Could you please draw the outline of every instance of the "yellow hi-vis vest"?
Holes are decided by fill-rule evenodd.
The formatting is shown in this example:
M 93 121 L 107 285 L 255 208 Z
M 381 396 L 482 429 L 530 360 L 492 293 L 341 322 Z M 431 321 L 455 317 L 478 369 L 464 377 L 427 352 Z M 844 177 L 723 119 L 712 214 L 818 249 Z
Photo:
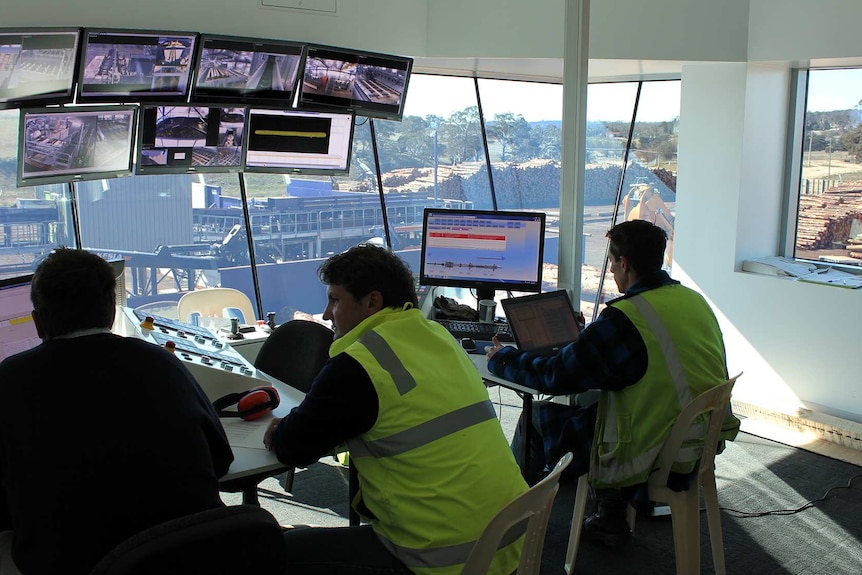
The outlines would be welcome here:
M 700 294 L 681 285 L 674 284 L 650 290 L 609 304 L 626 314 L 638 330 L 646 346 L 648 357 L 647 371 L 640 381 L 619 391 L 602 393 L 599 400 L 597 421 L 590 466 L 590 483 L 595 488 L 617 488 L 645 482 L 654 468 L 655 460 L 683 407 L 699 394 L 727 380 L 726 358 L 721 331 L 712 310 Z M 706 431 L 705 420 L 701 419 L 689 431 L 687 445 L 673 466 L 674 472 L 687 473 L 693 470 L 702 449 L 696 442 Z M 728 411 L 721 439 L 732 440 L 738 431 L 739 421 Z
M 347 442 L 352 462 L 358 472 L 360 491 L 352 505 L 368 520 L 384 545 L 416 574 L 458 575 L 476 540 L 492 517 L 504 506 L 527 489 L 478 371 L 451 335 L 440 325 L 424 318 L 419 310 L 386 308 L 368 318 L 332 344 L 330 355 L 345 352 L 357 360 L 367 372 L 380 400 L 377 420 L 368 432 Z M 524 532 L 523 528 L 503 542 L 488 572 L 509 575 L 518 567 Z

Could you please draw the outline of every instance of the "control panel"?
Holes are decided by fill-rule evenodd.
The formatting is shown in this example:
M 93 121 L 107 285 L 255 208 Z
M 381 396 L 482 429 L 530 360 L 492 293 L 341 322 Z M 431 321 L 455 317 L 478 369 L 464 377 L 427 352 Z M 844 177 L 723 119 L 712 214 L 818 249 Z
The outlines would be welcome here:
M 172 351 L 191 371 L 207 395 L 213 400 L 229 393 L 247 390 L 254 387 L 273 384 L 273 378 L 255 369 L 249 360 L 209 329 L 126 307 L 119 307 L 113 331 L 120 335 L 139 338 Z

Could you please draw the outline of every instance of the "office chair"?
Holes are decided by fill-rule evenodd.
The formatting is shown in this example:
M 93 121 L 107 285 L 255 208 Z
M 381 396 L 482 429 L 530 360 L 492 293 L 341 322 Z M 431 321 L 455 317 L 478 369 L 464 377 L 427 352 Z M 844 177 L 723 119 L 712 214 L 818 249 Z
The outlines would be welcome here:
M 253 324 L 256 320 L 256 314 L 251 300 L 242 292 L 232 288 L 218 287 L 200 289 L 184 294 L 177 303 L 177 316 L 180 321 L 198 325 L 202 317 L 211 316 L 222 318 L 238 317 L 240 324 Z
M 715 574 L 725 575 L 725 565 L 720 517 L 714 471 L 714 461 L 724 418 L 729 408 L 732 388 L 741 373 L 701 394 L 689 402 L 680 414 L 656 459 L 656 467 L 648 479 L 648 494 L 651 501 L 669 504 L 672 518 L 677 575 L 687 575 L 700 572 L 700 493 L 704 495 Z M 691 449 L 691 440 L 687 440 L 687 434 L 695 421 L 701 414 L 708 417 L 701 456 L 696 466 L 695 475 L 690 488 L 684 491 L 674 491 L 666 486 L 673 463 L 682 449 Z M 579 478 L 565 563 L 566 575 L 572 575 L 580 538 L 589 486 L 588 473 Z M 634 531 L 635 510 L 631 506 L 626 513 L 630 528 Z
M 314 321 L 295 319 L 282 324 L 272 331 L 262 345 L 254 362 L 255 368 L 303 392 L 308 392 L 314 379 L 329 357 L 329 348 L 333 341 L 334 334 L 331 329 Z M 283 486 L 286 491 L 292 491 L 295 468 L 291 468 L 287 473 Z
M 519 564 L 516 574 L 521 575 L 538 575 L 540 571 L 542 554 L 547 527 L 554 500 L 559 488 L 559 479 L 564 469 L 570 464 L 573 456 L 567 452 L 557 463 L 550 474 L 505 506 L 492 518 L 479 537 L 461 571 L 461 575 L 483 575 L 487 573 L 496 552 L 500 546 L 502 539 L 510 529 L 527 520 L 526 531 Z
M 210 575 L 237 575 L 243 573 L 262 575 L 283 573 L 286 558 L 280 525 L 268 511 L 256 506 L 238 505 L 217 508 L 170 520 L 145 530 L 121 542 L 95 566 L 89 575 L 163 575 L 167 573 L 206 573 Z

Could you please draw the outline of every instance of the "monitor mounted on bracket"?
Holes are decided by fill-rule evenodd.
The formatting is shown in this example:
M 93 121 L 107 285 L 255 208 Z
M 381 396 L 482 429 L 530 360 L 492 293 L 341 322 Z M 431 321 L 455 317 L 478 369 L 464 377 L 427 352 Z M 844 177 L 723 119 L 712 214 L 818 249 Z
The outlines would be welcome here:
M 156 105 L 142 104 L 135 173 L 139 175 L 178 173 L 233 172 L 241 170 L 243 153 L 242 145 L 245 129 L 246 107 L 220 106 Z
M 0 109 L 53 104 L 73 103 L 77 62 L 81 33 L 81 28 L 35 28 L 31 29 L 0 29 Z
M 137 115 L 137 106 L 129 105 L 101 106 L 81 106 L 29 109 L 21 109 L 19 121 L 18 187 L 42 184 L 104 179 L 131 175 Z
M 286 41 L 270 40 L 203 34 L 200 39 L 200 45 L 196 59 L 196 75 L 191 96 L 192 103 L 231 103 L 250 106 L 273 107 L 285 109 L 293 107 L 305 48 L 304 44 Z
M 298 108 L 336 107 L 346 109 L 360 116 L 400 121 L 403 114 L 406 94 L 413 63 L 412 58 L 323 46 L 308 46 L 306 53 L 298 104 Z
M 349 173 L 354 127 L 354 115 L 346 112 L 335 112 L 259 109 L 249 109 L 246 135 L 246 156 L 244 164 L 246 172 L 263 172 L 293 174 L 345 175 Z
M 542 212 L 493 211 L 477 210 L 458 210 L 439 208 L 428 208 L 424 210 L 419 284 L 431 286 L 463 287 L 475 289 L 477 300 L 494 299 L 494 291 L 541 292 L 546 214 Z
M 197 32 L 176 32 L 85 28 L 76 98 L 76 103 L 113 102 L 186 102 L 189 96 L 194 58 L 198 37 Z

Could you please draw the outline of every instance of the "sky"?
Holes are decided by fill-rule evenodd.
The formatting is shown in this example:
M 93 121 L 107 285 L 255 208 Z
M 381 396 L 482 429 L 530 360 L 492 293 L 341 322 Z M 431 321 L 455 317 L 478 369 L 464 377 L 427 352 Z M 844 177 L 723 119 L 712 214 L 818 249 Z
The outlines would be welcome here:
M 510 112 L 521 115 L 529 122 L 560 119 L 563 103 L 563 89 L 561 85 L 499 80 L 479 80 L 483 112 L 490 119 L 497 113 Z M 426 116 L 430 114 L 448 118 L 452 113 L 476 104 L 474 84 L 472 78 L 439 77 L 416 74 L 410 78 L 404 115 Z M 588 88 L 587 109 L 588 120 L 610 121 L 630 119 L 636 93 L 636 83 L 617 84 L 593 84 Z M 679 81 L 667 82 L 652 82 L 644 84 L 639 109 L 638 121 L 667 121 L 679 116 Z
M 813 70 L 809 75 L 808 98 L 807 107 L 809 111 L 828 111 L 852 109 L 862 100 L 862 69 L 837 69 L 833 70 Z

